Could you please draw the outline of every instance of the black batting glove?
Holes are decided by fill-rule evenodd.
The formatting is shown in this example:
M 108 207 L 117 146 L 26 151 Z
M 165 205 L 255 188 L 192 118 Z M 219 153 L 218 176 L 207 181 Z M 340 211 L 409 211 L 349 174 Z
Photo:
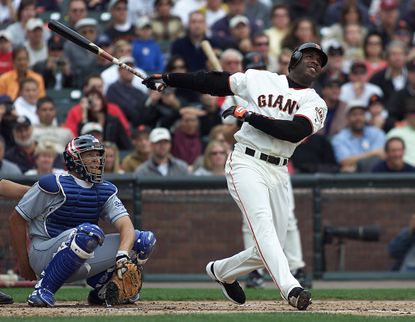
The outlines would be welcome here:
M 222 117 L 225 119 L 229 116 L 231 115 L 240 120 L 244 122 L 249 120 L 249 119 L 252 114 L 252 112 L 248 111 L 248 109 L 244 107 L 237 105 L 236 106 L 232 106 L 228 108 L 222 112 Z
M 144 79 L 142 82 L 146 87 L 152 90 L 158 91 L 160 92 L 164 90 L 167 86 L 163 80 L 163 75 L 161 74 L 154 74 Z

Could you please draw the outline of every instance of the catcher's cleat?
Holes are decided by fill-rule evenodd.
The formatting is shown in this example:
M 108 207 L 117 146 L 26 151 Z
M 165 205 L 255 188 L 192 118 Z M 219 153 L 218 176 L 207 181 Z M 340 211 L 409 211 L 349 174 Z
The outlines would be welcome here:
M 304 289 L 300 287 L 295 287 L 295 288 L 291 290 L 288 296 L 288 300 L 281 294 L 283 298 L 287 300 L 290 305 L 299 310 L 306 310 L 308 306 L 312 303 L 311 297 L 311 293 L 307 290 Z
M 264 282 L 263 275 L 258 272 L 258 270 L 252 271 L 254 272 L 249 273 L 245 284 L 246 288 L 263 288 L 264 286 Z
M 303 288 L 307 289 L 311 289 L 312 287 L 312 281 L 311 277 L 309 277 L 303 268 L 300 268 L 295 271 L 293 275 L 297 280 Z
M 12 304 L 13 302 L 13 298 L 10 296 L 0 291 L 0 304 Z
M 227 283 L 219 281 L 214 272 L 214 262 L 212 261 L 207 264 L 206 269 L 207 274 L 210 278 L 218 283 L 219 283 L 226 298 L 235 303 L 241 305 L 245 303 L 246 299 L 245 293 L 244 292 L 240 285 L 236 280 L 232 283 Z
M 45 288 L 36 288 L 29 296 L 27 300 L 27 301 L 30 306 L 37 307 L 53 307 L 55 304 L 54 294 Z

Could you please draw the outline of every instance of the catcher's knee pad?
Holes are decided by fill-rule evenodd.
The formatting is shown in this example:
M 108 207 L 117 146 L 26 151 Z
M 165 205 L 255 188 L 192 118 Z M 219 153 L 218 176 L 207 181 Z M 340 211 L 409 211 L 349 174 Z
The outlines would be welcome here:
M 150 256 L 155 246 L 156 242 L 156 238 L 152 231 L 140 231 L 136 230 L 136 239 L 133 246 L 133 249 L 137 255 L 136 261 L 138 265 L 141 265 L 145 263 Z
M 102 229 L 98 226 L 94 224 L 88 223 L 83 223 L 77 227 L 72 236 L 69 246 L 73 252 L 81 258 L 87 259 L 91 257 L 94 251 L 98 246 L 102 244 L 105 238 L 105 235 Z

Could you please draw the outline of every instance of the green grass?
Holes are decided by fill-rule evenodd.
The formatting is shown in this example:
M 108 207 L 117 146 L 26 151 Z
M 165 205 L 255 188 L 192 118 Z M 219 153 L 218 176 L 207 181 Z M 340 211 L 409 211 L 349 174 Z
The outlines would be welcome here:
M 318 300 L 331 299 L 366 300 L 415 300 L 415 289 L 312 289 L 313 299 Z M 187 289 L 183 288 L 177 289 L 171 289 L 149 288 L 142 290 L 141 295 L 142 300 L 190 301 L 213 300 L 224 300 L 223 295 L 219 288 L 209 289 Z M 56 293 L 56 301 L 81 301 L 86 300 L 90 288 L 71 288 L 63 288 Z M 271 300 L 280 299 L 279 292 L 275 289 L 247 289 L 246 293 L 248 300 Z M 2 289 L 14 297 L 15 302 L 25 302 L 32 289 L 28 288 L 13 288 L 11 289 Z
M 313 313 L 312 311 L 298 312 L 270 313 L 189 314 L 175 314 L 170 312 L 165 315 L 129 316 L 93 316 L 51 317 L 47 316 L 35 317 L 0 317 L 0 321 L 50 322 L 55 321 L 64 322 L 68 321 L 85 322 L 89 321 L 106 322 L 131 321 L 164 322 L 176 321 L 185 322 L 203 321 L 250 322 L 266 322 L 270 321 L 295 322 L 299 321 L 304 322 L 354 322 L 367 321 L 372 322 L 415 321 L 414 316 L 386 316 L 382 317 Z M 312 291 L 314 300 L 340 300 L 344 299 L 351 300 L 415 300 L 415 289 L 372 289 L 368 290 L 360 289 L 316 289 Z M 153 301 L 161 300 L 172 301 L 197 301 L 210 300 L 221 301 L 225 299 L 219 289 L 170 289 L 150 288 L 142 290 L 142 300 Z M 85 301 L 89 291 L 89 288 L 62 288 L 56 295 L 56 301 Z M 274 289 L 264 289 L 260 290 L 248 289 L 246 293 L 248 300 L 271 300 L 280 299 L 279 292 Z M 15 301 L 24 303 L 31 289 L 26 288 L 22 289 L 2 289 L 14 297 Z M 7 306 L 0 306 L 0 310 L 7 310 Z

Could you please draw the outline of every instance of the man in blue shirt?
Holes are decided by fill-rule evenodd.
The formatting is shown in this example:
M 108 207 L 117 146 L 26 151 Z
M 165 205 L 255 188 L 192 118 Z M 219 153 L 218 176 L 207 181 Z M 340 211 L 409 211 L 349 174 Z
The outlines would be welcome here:
M 335 135 L 332 140 L 333 149 L 336 159 L 340 166 L 341 172 L 356 172 L 359 167 L 361 171 L 370 171 L 374 163 L 383 158 L 383 147 L 385 143 L 385 133 L 381 130 L 375 127 L 366 125 L 365 120 L 365 116 L 367 109 L 366 104 L 358 101 L 350 101 L 346 108 L 348 126 Z

